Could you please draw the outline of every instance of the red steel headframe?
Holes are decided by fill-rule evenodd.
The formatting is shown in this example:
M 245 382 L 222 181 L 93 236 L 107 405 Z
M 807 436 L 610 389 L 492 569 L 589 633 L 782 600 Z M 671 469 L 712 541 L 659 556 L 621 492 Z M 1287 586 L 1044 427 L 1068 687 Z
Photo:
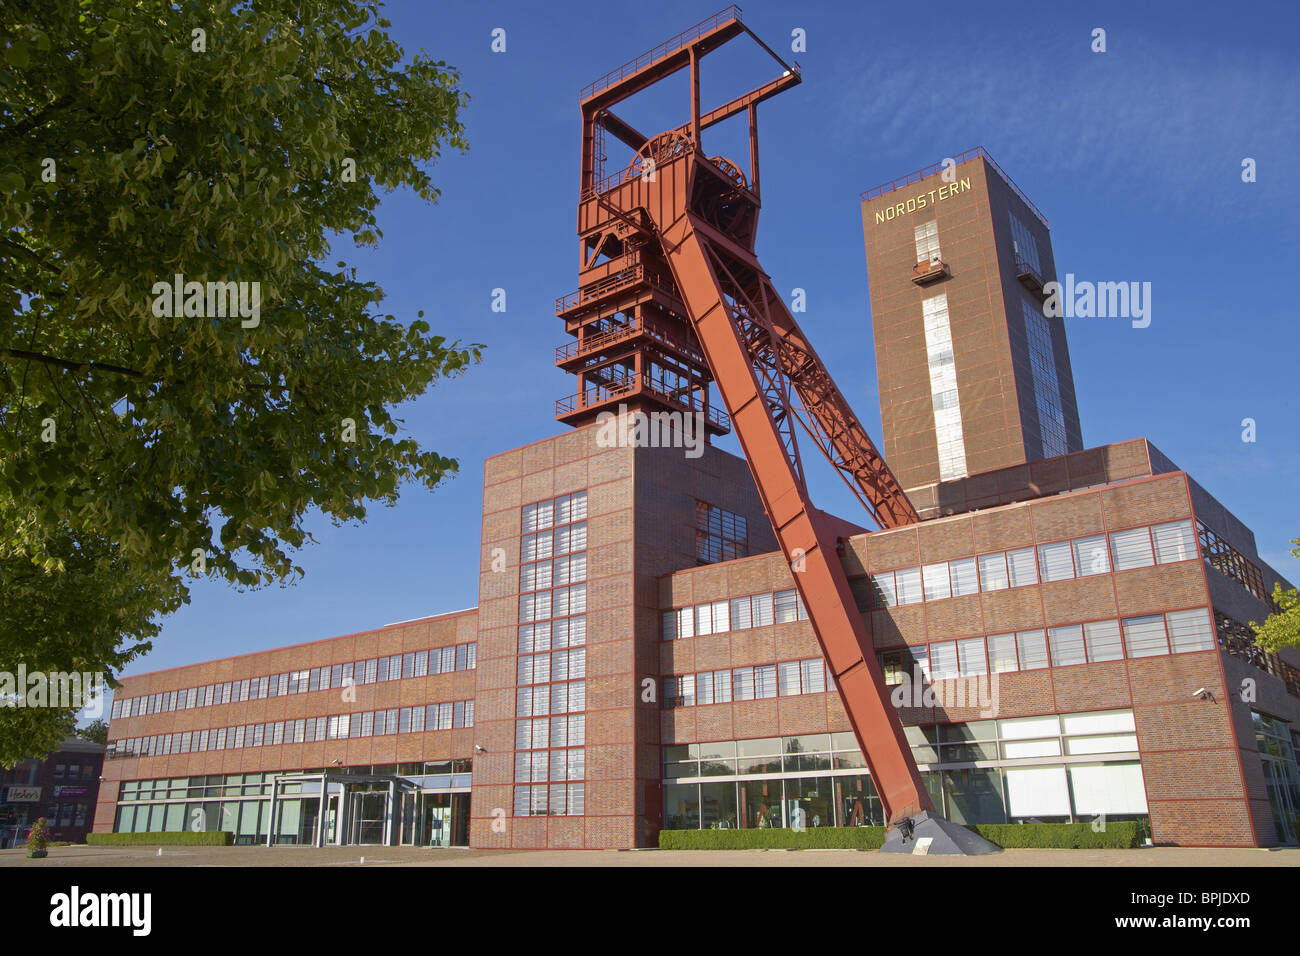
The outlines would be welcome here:
M 581 97 L 583 128 L 578 231 L 586 251 L 614 236 L 619 268 L 642 280 L 658 267 L 654 288 L 666 296 L 656 321 L 677 326 L 665 331 L 702 356 L 719 391 L 837 687 L 891 824 L 934 808 L 917 769 L 899 716 L 890 704 L 883 676 L 840 558 L 839 525 L 810 501 L 794 427 L 797 421 L 881 527 L 890 529 L 918 521 L 918 515 L 760 264 L 754 251 L 759 198 L 757 104 L 800 83 L 798 63 L 787 64 L 742 24 L 739 9 L 731 6 L 585 89 Z M 702 56 L 741 34 L 749 35 L 781 66 L 782 75 L 721 106 L 701 112 L 699 73 Z M 614 105 L 684 68 L 690 71 L 689 121 L 649 138 L 613 114 Z M 748 117 L 749 177 L 728 159 L 703 155 L 701 131 L 742 112 Z M 606 132 L 631 147 L 637 156 L 625 170 L 602 176 L 603 138 Z M 610 268 L 583 271 L 583 290 L 595 311 L 608 298 Z

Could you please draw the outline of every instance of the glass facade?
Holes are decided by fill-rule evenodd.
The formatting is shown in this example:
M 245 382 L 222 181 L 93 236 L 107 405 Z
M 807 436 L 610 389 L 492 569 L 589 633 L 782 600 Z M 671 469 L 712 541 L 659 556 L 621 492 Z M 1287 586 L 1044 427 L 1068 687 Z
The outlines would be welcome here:
M 918 767 L 938 810 L 959 823 L 1059 822 L 1145 818 L 1147 807 L 1132 712 L 1123 710 L 906 727 Z M 884 826 L 884 811 L 852 732 L 664 746 L 664 829 L 853 826 Z
M 513 813 L 517 816 L 544 815 L 583 815 L 585 803 L 586 603 L 587 556 L 586 547 L 587 496 L 584 491 L 525 506 L 522 510 L 520 593 L 517 657 Z

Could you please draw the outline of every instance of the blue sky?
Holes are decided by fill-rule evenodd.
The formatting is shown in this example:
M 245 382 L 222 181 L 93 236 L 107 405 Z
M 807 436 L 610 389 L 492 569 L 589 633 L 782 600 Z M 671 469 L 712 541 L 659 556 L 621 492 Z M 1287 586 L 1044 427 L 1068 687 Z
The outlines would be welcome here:
M 748 2 L 743 19 L 771 46 L 789 57 L 791 30 L 806 30 L 802 85 L 760 107 L 763 197 L 758 254 L 779 289 L 805 288 L 809 310 L 800 320 L 872 435 L 880 435 L 859 192 L 982 144 L 1050 219 L 1058 271 L 1093 280 L 1152 282 L 1152 323 L 1143 330 L 1122 319 L 1066 319 L 1086 447 L 1145 436 L 1253 528 L 1263 557 L 1296 582 L 1300 564 L 1287 555 L 1288 540 L 1300 534 L 1296 312 L 1288 289 L 1296 272 L 1298 223 L 1294 185 L 1300 93 L 1296 4 L 1096 3 L 995 3 L 940 6 Z M 401 410 L 410 434 L 426 446 L 460 459 L 461 473 L 433 494 L 410 487 L 395 508 L 375 507 L 364 526 L 310 525 L 319 542 L 299 554 L 307 574 L 296 586 L 243 593 L 209 581 L 193 587 L 193 603 L 167 619 L 153 651 L 127 669 L 136 673 L 354 632 L 475 604 L 483 458 L 559 432 L 552 403 L 575 389 L 551 359 L 565 337 L 552 303 L 577 286 L 575 220 L 580 87 L 718 10 L 712 3 L 609 4 L 437 3 L 409 0 L 386 7 L 397 41 L 456 67 L 472 100 L 467 115 L 470 152 L 447 154 L 431 172 L 444 197 L 433 207 L 401 193 L 386 197 L 378 217 L 385 237 L 377 250 L 333 249 L 388 292 L 384 310 L 410 318 L 421 307 L 439 334 L 488 345 L 483 365 Z M 811 480 L 818 505 L 857 519 L 857 504 L 829 470 L 813 463 Z M 738 78 L 710 78 L 706 59 L 705 106 L 771 75 L 748 72 L 759 60 L 734 60 Z M 649 129 L 665 103 L 652 101 L 636 114 L 648 134 L 683 121 L 678 114 Z M 1240 181 L 1244 157 L 1257 160 L 1258 182 Z M 506 53 L 490 52 L 491 30 L 506 29 Z M 490 311 L 493 288 L 507 290 L 507 312 Z M 1107 52 L 1089 51 L 1095 27 L 1106 29 Z M 1256 420 L 1257 442 L 1243 443 L 1241 421 Z

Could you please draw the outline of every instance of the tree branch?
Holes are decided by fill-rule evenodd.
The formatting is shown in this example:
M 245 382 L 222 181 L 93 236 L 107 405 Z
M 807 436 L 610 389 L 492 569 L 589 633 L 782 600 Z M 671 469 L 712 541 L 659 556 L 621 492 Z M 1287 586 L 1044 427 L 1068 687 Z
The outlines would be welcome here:
M 110 372 L 142 379 L 146 378 L 145 374 L 136 370 L 108 363 L 92 362 L 74 362 L 21 349 L 5 348 L 0 350 L 0 354 L 15 358 L 38 361 L 50 365 L 74 371 L 80 371 L 85 370 Z

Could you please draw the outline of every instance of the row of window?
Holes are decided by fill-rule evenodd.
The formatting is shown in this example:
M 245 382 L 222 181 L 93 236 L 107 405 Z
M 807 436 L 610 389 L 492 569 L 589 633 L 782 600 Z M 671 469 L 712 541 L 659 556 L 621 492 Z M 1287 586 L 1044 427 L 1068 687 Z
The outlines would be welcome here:
M 697 499 L 695 505 L 696 558 L 701 565 L 737 559 L 748 555 L 747 522 L 744 516 L 717 507 Z
M 113 741 L 109 743 L 106 757 L 156 756 L 367 737 L 473 727 L 474 701 L 469 700 L 348 714 L 190 731 Z
M 476 667 L 476 642 L 295 671 L 130 698 L 114 699 L 110 719 L 140 716 L 253 700 L 354 685 L 358 685 L 468 670 Z
M 585 677 L 585 648 L 579 648 L 521 656 L 517 660 L 517 685 L 545 684 L 554 681 L 568 681 Z
M 913 679 L 918 666 L 926 682 L 948 679 L 1116 660 L 1209 650 L 1217 647 L 1213 625 L 1207 608 L 1200 608 L 1138 617 L 1064 625 L 1050 628 L 940 642 L 884 651 L 879 654 L 887 685 Z
M 524 535 L 521 540 L 521 561 L 525 563 L 585 551 L 587 540 L 585 521 L 553 530 Z
M 578 713 L 585 710 L 585 682 L 580 680 L 564 683 L 556 683 L 516 688 L 516 718 L 540 717 L 550 714 Z
M 585 725 L 586 626 L 585 621 L 587 557 L 585 524 L 577 523 L 586 517 L 586 493 L 580 493 L 523 507 L 521 553 L 525 562 L 520 570 L 520 583 L 515 732 L 516 756 L 513 814 L 580 815 L 584 813 Z M 557 527 L 547 541 L 547 514 Z
M 521 565 L 519 587 L 521 593 L 548 589 L 559 586 L 566 586 L 586 579 L 586 556 L 585 552 L 568 556 Z
M 587 516 L 587 496 L 585 490 L 568 495 L 524 506 L 522 510 L 522 534 L 528 534 L 584 520 Z
M 891 571 L 876 572 L 871 575 L 873 607 L 882 608 L 1088 576 L 1194 559 L 1198 552 L 1190 519 L 1148 527 L 1142 527 L 995 553 Z
M 829 672 L 821 657 L 774 664 L 701 672 L 664 678 L 664 707 L 668 708 L 781 697 L 825 692 L 830 682 Z
M 284 769 L 262 772 L 132 780 L 121 781 L 118 802 L 132 802 L 177 799 L 207 799 L 229 797 L 270 796 L 275 778 L 295 773 L 319 774 L 327 768 Z M 381 765 L 354 765 L 342 768 L 340 772 L 365 775 L 399 775 L 412 779 L 433 775 L 470 774 L 473 761 L 462 758 L 454 760 L 423 761 Z M 282 783 L 281 794 L 302 793 L 303 783 Z
M 662 636 L 664 640 L 680 639 L 808 619 L 807 612 L 795 589 L 781 591 L 707 603 L 663 612 Z
M 519 622 L 532 622 L 586 613 L 586 596 L 585 583 L 569 587 L 559 587 L 551 590 L 519 595 Z

